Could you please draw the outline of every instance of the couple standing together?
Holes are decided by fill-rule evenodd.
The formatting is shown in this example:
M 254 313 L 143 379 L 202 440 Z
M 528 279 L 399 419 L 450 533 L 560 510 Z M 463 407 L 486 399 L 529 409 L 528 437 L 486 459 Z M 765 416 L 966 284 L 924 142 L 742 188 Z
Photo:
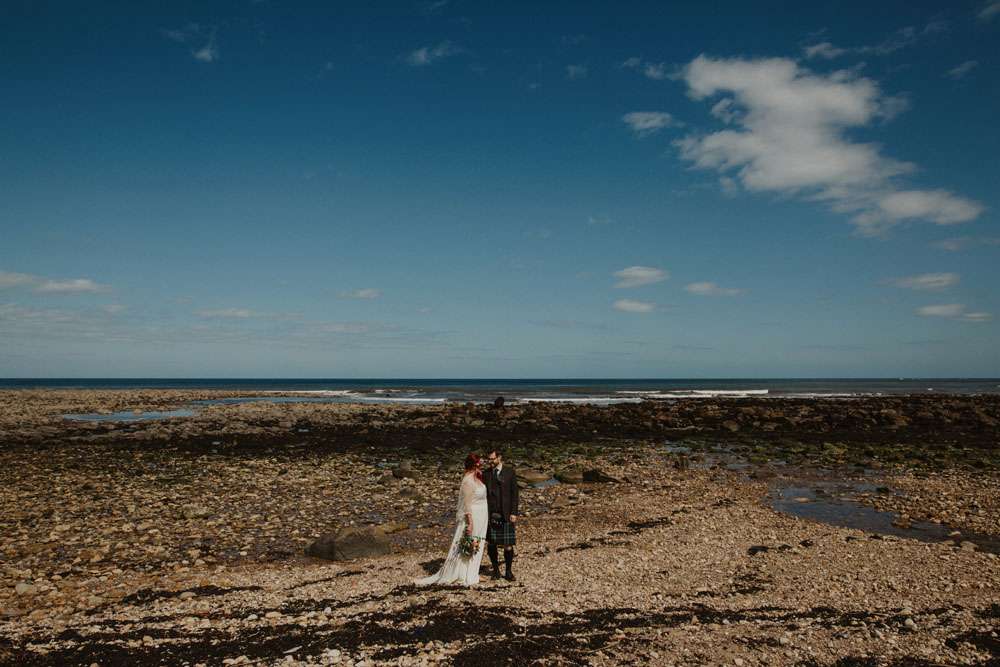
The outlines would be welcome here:
M 469 454 L 465 462 L 465 471 L 460 488 L 456 513 L 456 530 L 445 562 L 436 574 L 416 581 L 417 585 L 450 584 L 473 586 L 479 582 L 479 571 L 485 546 L 493 568 L 492 579 L 500 579 L 498 547 L 503 547 L 505 564 L 505 580 L 515 581 L 511 570 L 516 540 L 515 526 L 518 514 L 518 488 L 516 474 L 512 467 L 504 465 L 502 452 L 495 448 L 488 456 L 489 468 L 484 472 L 479 455 Z

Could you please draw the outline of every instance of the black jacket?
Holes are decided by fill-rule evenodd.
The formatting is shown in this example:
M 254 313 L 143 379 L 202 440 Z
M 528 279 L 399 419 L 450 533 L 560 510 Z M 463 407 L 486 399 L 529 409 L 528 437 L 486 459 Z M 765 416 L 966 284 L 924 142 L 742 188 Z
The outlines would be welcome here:
M 516 473 L 511 465 L 504 464 L 500 473 L 498 481 L 494 469 L 489 469 L 483 472 L 483 476 L 487 492 L 488 508 L 491 516 L 496 513 L 501 514 L 506 522 L 511 515 L 518 515 L 519 492 Z

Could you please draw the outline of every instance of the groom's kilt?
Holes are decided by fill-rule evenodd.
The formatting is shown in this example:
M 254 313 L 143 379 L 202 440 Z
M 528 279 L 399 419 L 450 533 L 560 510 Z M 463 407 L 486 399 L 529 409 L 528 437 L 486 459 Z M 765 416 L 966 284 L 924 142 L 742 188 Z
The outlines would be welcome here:
M 516 534 L 515 525 L 511 522 L 500 519 L 491 519 L 489 523 L 489 528 L 487 532 L 487 541 L 493 544 L 503 546 L 512 546 L 516 544 Z

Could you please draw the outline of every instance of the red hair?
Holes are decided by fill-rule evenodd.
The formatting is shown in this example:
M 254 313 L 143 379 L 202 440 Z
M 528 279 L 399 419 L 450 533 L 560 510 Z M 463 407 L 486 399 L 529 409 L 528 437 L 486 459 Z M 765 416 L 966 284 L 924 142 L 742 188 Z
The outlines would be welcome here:
M 481 482 L 483 481 L 481 470 L 478 470 L 481 460 L 480 456 L 474 453 L 470 453 L 465 460 L 465 472 L 475 471 L 476 479 Z

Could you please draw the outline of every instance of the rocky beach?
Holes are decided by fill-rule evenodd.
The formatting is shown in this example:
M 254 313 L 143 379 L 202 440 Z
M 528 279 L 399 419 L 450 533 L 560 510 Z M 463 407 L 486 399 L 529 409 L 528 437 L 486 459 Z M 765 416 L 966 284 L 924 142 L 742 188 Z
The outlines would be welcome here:
M 1000 665 L 1000 397 L 990 395 L 876 396 L 845 399 L 716 398 L 654 401 L 604 406 L 546 403 L 413 405 L 261 401 L 258 393 L 210 390 L 24 390 L 0 392 L 0 665 L 450 664 Z M 414 588 L 411 581 L 436 568 L 448 543 L 462 457 L 501 445 L 524 482 L 515 583 L 484 581 L 478 589 Z M 843 518 L 850 513 L 891 524 L 894 532 Z M 186 416 L 145 420 L 142 413 L 177 411 Z M 99 418 L 121 412 L 128 421 Z

